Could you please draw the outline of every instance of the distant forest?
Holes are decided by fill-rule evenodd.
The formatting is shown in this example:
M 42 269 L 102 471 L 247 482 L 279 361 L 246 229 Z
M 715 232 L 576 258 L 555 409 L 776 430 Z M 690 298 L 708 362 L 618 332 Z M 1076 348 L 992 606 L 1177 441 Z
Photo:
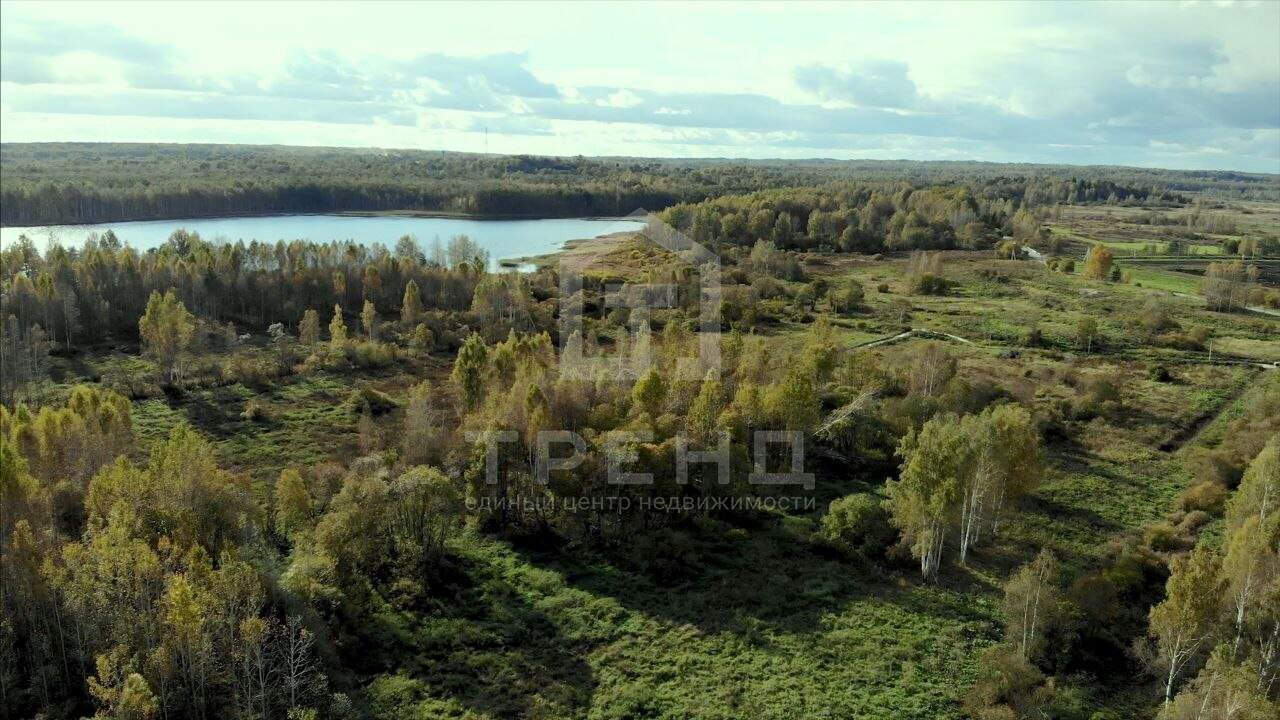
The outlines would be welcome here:
M 264 213 L 411 210 L 489 217 L 613 216 L 765 189 L 851 182 L 883 183 L 886 189 L 954 184 L 972 188 L 982 198 L 1010 200 L 1020 207 L 1062 202 L 1180 205 L 1192 191 L 1230 199 L 1280 199 L 1280 177 L 1262 174 L 966 162 L 720 160 L 503 156 L 428 151 L 221 145 L 57 143 L 0 145 L 0 223 L 7 225 L 65 224 Z

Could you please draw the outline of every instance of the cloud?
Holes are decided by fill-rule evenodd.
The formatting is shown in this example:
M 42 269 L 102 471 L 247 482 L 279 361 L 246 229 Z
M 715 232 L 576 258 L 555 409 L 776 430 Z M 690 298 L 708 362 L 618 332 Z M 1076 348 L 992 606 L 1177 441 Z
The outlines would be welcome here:
M 597 100 L 595 104 L 606 107 L 629 108 L 643 104 L 644 100 L 635 93 L 630 90 L 624 88 L 618 90 L 602 100 Z
M 140 119 L 363 125 L 461 137 L 469 133 L 532 139 L 567 154 L 579 152 L 580 133 L 614 134 L 615 154 L 628 154 L 641 137 L 646 147 L 765 156 L 806 152 L 845 156 L 899 152 L 906 156 L 1092 162 L 1161 162 L 1280 171 L 1280 59 L 1266 33 L 1248 32 L 1237 15 L 1227 15 L 1232 33 L 1198 33 L 1205 17 L 1115 10 L 1114 25 L 1084 22 L 1073 9 L 1039 6 L 1000 6 L 971 48 L 932 47 L 924 33 L 917 44 L 867 46 L 868 59 L 849 61 L 838 46 L 811 51 L 800 43 L 779 55 L 798 58 L 795 66 L 775 65 L 778 85 L 757 84 L 744 65 L 741 85 L 714 75 L 696 53 L 643 75 L 640 61 L 626 80 L 588 82 L 561 67 L 534 66 L 531 52 L 488 47 L 476 54 L 433 52 L 404 54 L 343 46 L 341 51 L 308 47 L 305 39 L 282 38 L 280 53 L 255 65 L 248 62 L 221 66 L 198 60 L 187 44 L 137 37 L 118 26 L 15 17 L 8 7 L 0 33 L 0 74 L 7 120 L 17 115 L 104 118 L 103 122 L 138 123 Z M 32 128 L 34 124 L 6 122 L 6 141 L 20 138 L 10 128 Z M 1280 18 L 1274 6 L 1253 13 L 1263 20 Z M 899 35 L 927 31 L 908 23 Z M 1131 32 L 1151 24 L 1150 34 Z
M 906 63 L 889 60 L 875 60 L 846 71 L 822 65 L 811 65 L 795 68 L 794 79 L 798 86 L 814 94 L 822 100 L 841 101 L 864 107 L 907 109 L 917 105 L 919 97 L 916 85 L 909 77 Z

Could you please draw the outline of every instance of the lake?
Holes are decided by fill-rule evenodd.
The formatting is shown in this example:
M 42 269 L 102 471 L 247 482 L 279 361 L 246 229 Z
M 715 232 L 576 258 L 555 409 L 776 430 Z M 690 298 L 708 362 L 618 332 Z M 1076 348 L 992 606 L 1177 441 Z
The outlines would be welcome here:
M 445 246 L 454 235 L 466 234 L 488 250 L 494 267 L 502 260 L 558 251 L 568 241 L 641 228 L 643 223 L 633 220 L 607 219 L 545 219 L 487 220 L 389 215 L 277 215 L 267 216 L 138 221 L 66 226 L 0 227 L 0 244 L 7 245 L 24 233 L 43 249 L 53 240 L 68 246 L 80 246 L 90 233 L 112 230 L 122 242 L 140 250 L 156 247 L 165 242 L 173 231 L 180 228 L 199 233 L 205 240 L 234 242 L 238 240 L 270 242 L 299 239 L 320 242 L 351 240 L 366 245 L 380 243 L 391 249 L 402 235 L 413 235 L 427 254 L 437 237 Z

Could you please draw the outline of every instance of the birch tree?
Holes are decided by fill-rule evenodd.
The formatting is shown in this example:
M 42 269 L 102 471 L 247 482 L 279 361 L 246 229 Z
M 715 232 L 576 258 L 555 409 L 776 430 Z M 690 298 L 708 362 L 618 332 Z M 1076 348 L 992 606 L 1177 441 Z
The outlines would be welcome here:
M 1030 662 L 1034 661 L 1041 651 L 1046 628 L 1057 619 L 1060 605 L 1060 591 L 1057 584 L 1060 573 L 1059 563 L 1048 550 L 1043 550 L 1031 562 L 1023 566 L 1006 584 L 1003 608 L 1006 627 L 1006 640 L 1016 648 L 1023 658 Z
M 963 489 L 963 482 L 970 471 L 972 446 L 966 429 L 954 414 L 936 416 L 925 424 L 919 433 L 911 432 L 903 440 L 897 451 L 905 462 L 899 481 L 889 481 L 886 487 L 892 523 L 901 530 L 915 557 L 919 560 L 922 575 L 927 578 L 936 578 L 949 530 L 954 527 Z
M 146 353 L 154 357 L 171 382 L 177 381 L 180 373 L 179 361 L 182 354 L 190 347 L 195 331 L 195 319 L 171 288 L 163 296 L 157 291 L 152 292 L 144 313 L 139 322 L 139 331 Z
M 996 533 L 1001 515 L 1006 509 L 1035 486 L 1043 472 L 1043 461 L 1039 444 L 1039 437 L 1029 412 L 1020 406 L 1006 404 L 987 409 L 980 415 L 965 419 L 964 426 L 973 443 L 972 454 L 973 459 L 964 483 L 960 514 L 959 553 L 961 563 L 966 562 L 969 549 L 979 541 L 985 532 Z
M 1199 546 L 1189 554 L 1175 558 L 1171 564 L 1171 576 L 1166 583 L 1166 599 L 1151 609 L 1149 616 L 1149 633 L 1157 639 L 1158 658 L 1165 668 L 1165 706 L 1172 700 L 1175 683 L 1191 662 L 1202 655 L 1212 637 L 1224 591 L 1218 558 L 1214 552 L 1203 546 Z

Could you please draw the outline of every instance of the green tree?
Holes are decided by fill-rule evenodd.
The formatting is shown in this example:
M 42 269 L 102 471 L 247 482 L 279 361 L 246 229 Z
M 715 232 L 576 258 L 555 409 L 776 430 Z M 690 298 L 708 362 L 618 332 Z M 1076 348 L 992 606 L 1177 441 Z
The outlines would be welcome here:
M 1235 629 L 1233 650 L 1238 650 L 1250 614 L 1260 599 L 1264 597 L 1267 586 L 1277 579 L 1277 553 L 1273 546 L 1273 540 L 1265 530 L 1256 515 L 1249 515 L 1242 524 L 1230 530 L 1225 542 L 1226 550 L 1222 565 L 1223 582 L 1226 588 L 1225 596 Z
M 718 418 L 723 410 L 723 391 L 717 369 L 710 369 L 705 376 L 698 393 L 690 405 L 686 419 L 686 428 L 691 439 L 700 443 L 709 443 L 716 435 Z
M 1217 648 L 1197 677 L 1180 692 L 1173 702 L 1165 706 L 1158 716 L 1158 720 L 1270 720 L 1280 716 L 1280 704 L 1267 697 L 1267 686 L 1247 665 L 1236 662 L 1230 649 L 1224 645 Z
M 409 342 L 410 346 L 418 350 L 427 351 L 431 350 L 435 342 L 434 335 L 425 323 L 418 323 L 414 328 L 410 336 Z
M 410 389 L 405 408 L 403 429 L 402 457 L 407 463 L 420 464 L 442 461 L 447 453 L 450 439 L 446 426 L 448 422 L 439 408 L 439 401 L 429 381 L 423 381 Z
M 830 294 L 830 301 L 833 310 L 842 314 L 851 314 L 861 306 L 865 297 L 863 286 L 855 280 L 851 279 L 846 281 Z
M 423 312 L 420 291 L 416 281 L 410 279 L 406 286 L 402 300 L 401 313 L 401 320 L 405 327 L 412 327 L 416 325 Z
M 848 551 L 854 552 L 867 559 L 876 559 L 894 542 L 896 534 L 889 522 L 888 514 L 880 501 L 870 494 L 853 494 L 832 501 L 821 521 L 821 534 L 826 541 Z
M 213 639 L 210 634 L 210 607 L 212 600 L 207 591 L 181 573 L 171 577 L 161 607 L 162 644 L 173 657 L 185 697 L 183 702 L 198 715 L 204 714 L 209 702 L 209 681 L 212 674 Z
M 168 376 L 170 382 L 176 382 L 180 375 L 180 358 L 190 347 L 195 331 L 195 318 L 178 298 L 171 288 L 163 296 L 157 291 L 152 292 L 143 315 L 139 321 L 139 330 L 146 353 L 154 358 Z
M 391 542 L 387 519 L 388 485 L 382 478 L 352 474 L 345 479 L 341 490 L 334 498 L 316 526 L 315 535 L 317 546 L 324 556 L 331 559 L 338 578 L 345 584 L 372 576 L 392 558 L 386 551 Z
M 306 346 L 312 346 L 319 342 L 320 338 L 320 330 L 318 314 L 314 309 L 308 308 L 304 313 L 298 327 L 299 341 Z
M 485 372 L 488 364 L 488 351 L 483 341 L 478 334 L 472 334 L 465 341 L 456 358 L 451 376 L 461 392 L 464 406 L 468 410 L 476 408 L 483 396 Z
M 1273 436 L 1246 468 L 1239 486 L 1228 503 L 1226 516 L 1228 527 L 1233 529 L 1242 525 L 1249 516 L 1256 516 L 1262 528 L 1274 528 L 1280 525 L 1280 470 L 1280 436 Z
M 785 211 L 778 214 L 772 230 L 772 238 L 773 242 L 780 246 L 784 246 L 792 239 L 793 226 L 792 216 Z
M 814 376 L 815 368 L 810 363 L 793 363 L 783 380 L 769 386 L 765 393 L 764 402 L 770 419 L 782 429 L 793 431 L 807 432 L 815 426 L 819 418 L 820 410 L 816 384 Z
M 389 513 L 390 534 L 398 552 L 412 558 L 420 565 L 430 569 L 443 553 L 446 540 L 452 530 L 457 527 L 461 516 L 462 496 L 451 480 L 438 469 L 425 466 L 415 466 L 406 471 L 389 484 Z
M 1110 279 L 1113 260 L 1113 253 L 1106 245 L 1094 244 L 1086 254 L 1083 276 L 1091 279 L 1104 281 Z
M 1090 317 L 1082 317 L 1078 322 L 1076 326 L 1076 336 L 1077 344 L 1088 352 L 1091 352 L 1093 347 L 1098 344 L 1099 337 L 1098 325 L 1096 320 Z
M 347 328 L 343 319 L 342 309 L 340 305 L 335 304 L 333 316 L 329 325 L 329 329 L 331 338 L 331 344 L 335 349 L 342 348 L 347 343 Z
M 287 537 L 306 526 L 310 519 L 313 511 L 313 501 L 301 475 L 295 469 L 287 469 L 281 472 L 274 489 L 275 513 L 275 525 L 278 532 Z
M 1165 599 L 1151 609 L 1149 616 L 1149 632 L 1157 639 L 1158 657 L 1165 670 L 1165 705 L 1169 705 L 1178 678 L 1190 663 L 1204 652 L 1214 630 L 1224 590 L 1217 554 L 1203 546 L 1199 546 L 1189 554 L 1174 558 L 1170 565 L 1171 574 L 1167 582 Z
M 114 720 L 150 720 L 156 716 L 159 709 L 157 699 L 146 680 L 141 674 L 131 671 L 123 656 L 125 648 L 117 647 L 115 651 L 99 655 L 96 660 L 96 675 L 88 678 L 87 683 L 91 695 L 103 711 L 97 717 L 108 717 Z
M 656 367 L 650 367 L 646 373 L 634 384 L 632 391 L 633 402 L 644 412 L 648 413 L 652 418 L 656 418 L 662 414 L 665 404 L 667 393 L 667 387 L 662 375 Z
M 1029 563 L 1020 568 L 1006 584 L 1003 611 L 1005 622 L 1005 638 L 1028 661 L 1035 662 L 1041 653 L 1046 629 L 1053 626 L 1061 617 L 1059 583 L 1060 567 L 1050 551 L 1043 550 Z
M 367 337 L 371 341 L 376 339 L 376 332 L 377 312 L 372 302 L 365 299 L 361 313 L 361 321 Z
M 949 531 L 954 527 L 965 480 L 972 462 L 972 446 L 967 429 L 956 415 L 944 414 L 929 420 L 918 433 L 911 431 L 900 443 L 897 454 L 905 460 L 899 480 L 888 482 L 886 486 L 892 523 L 902 532 L 914 555 L 920 562 L 921 574 L 927 578 L 936 577 Z
M 979 541 L 985 532 L 996 532 L 1001 515 L 1032 489 L 1043 472 L 1043 461 L 1039 443 L 1039 433 L 1029 412 L 1019 405 L 1004 404 L 984 410 L 982 414 L 965 418 L 962 422 L 971 440 L 971 456 L 973 460 L 963 481 L 963 496 L 961 500 L 959 549 L 961 563 L 966 562 L 968 550 Z
M 0 557 L 4 556 L 15 527 L 21 520 L 35 521 L 39 515 L 43 515 L 42 508 L 47 505 L 47 499 L 36 480 L 29 474 L 26 462 L 21 455 L 0 429 Z

